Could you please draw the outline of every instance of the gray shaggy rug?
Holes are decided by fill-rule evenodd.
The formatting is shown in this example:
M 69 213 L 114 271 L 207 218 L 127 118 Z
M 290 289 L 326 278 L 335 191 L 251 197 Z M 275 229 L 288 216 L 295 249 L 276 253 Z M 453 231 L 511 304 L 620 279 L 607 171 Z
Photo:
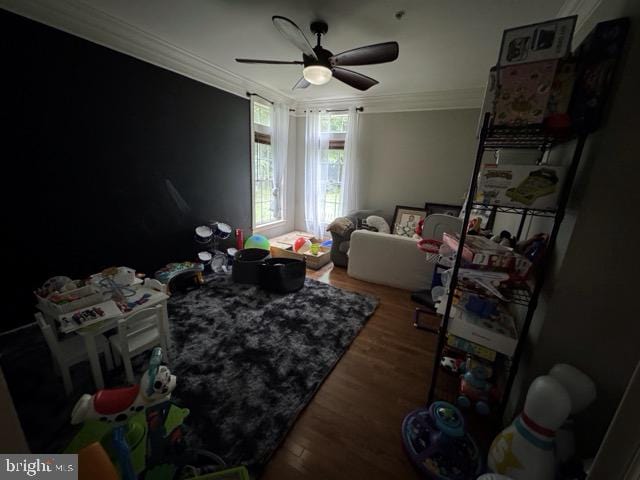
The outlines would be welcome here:
M 187 446 L 207 450 L 221 455 L 229 465 L 246 464 L 254 475 L 258 475 L 297 417 L 375 309 L 378 302 L 372 297 L 349 292 L 309 279 L 299 292 L 283 295 L 269 293 L 253 286 L 233 284 L 227 275 L 207 277 L 207 283 L 201 288 L 172 296 L 169 302 L 170 327 L 173 344 L 168 364 L 178 378 L 173 400 L 192 412 L 186 420 Z M 31 326 L 0 337 L 0 362 L 32 452 L 52 453 L 62 451 L 78 430 L 69 423 L 71 410 L 81 393 L 95 391 L 87 361 L 70 369 L 75 389 L 74 396 L 65 397 L 60 377 L 53 372 L 48 348 L 38 328 Z M 128 384 L 121 368 L 110 372 L 104 371 L 107 388 Z M 134 358 L 132 363 L 139 377 L 148 366 L 148 352 Z
M 302 290 L 285 295 L 266 292 L 255 286 L 234 284 L 228 275 L 210 276 L 205 286 L 171 298 L 169 308 L 173 344 L 170 362 L 171 369 L 178 377 L 178 386 L 174 393 L 176 402 L 190 409 L 188 443 L 191 447 L 198 445 L 223 457 L 229 465 L 244 464 L 257 474 L 264 466 L 298 416 L 376 308 L 378 301 L 372 297 L 346 291 L 308 278 Z

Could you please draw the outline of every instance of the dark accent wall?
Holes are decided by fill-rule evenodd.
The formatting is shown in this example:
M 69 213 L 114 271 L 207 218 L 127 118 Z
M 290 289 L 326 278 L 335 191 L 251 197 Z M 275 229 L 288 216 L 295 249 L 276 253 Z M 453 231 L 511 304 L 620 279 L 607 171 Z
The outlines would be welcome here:
M 1 112 L 3 126 L 1 143 L 4 232 L 11 239 L 3 255 L 10 259 L 5 278 L 12 284 L 4 293 L 6 302 L 0 322 L 0 331 L 32 321 L 34 301 L 32 290 L 52 275 L 67 275 L 77 279 L 111 265 L 126 265 L 151 274 L 165 263 L 194 258 L 193 227 L 210 220 L 220 220 L 248 230 L 251 226 L 250 139 L 250 101 L 0 9 L 1 62 L 3 82 Z

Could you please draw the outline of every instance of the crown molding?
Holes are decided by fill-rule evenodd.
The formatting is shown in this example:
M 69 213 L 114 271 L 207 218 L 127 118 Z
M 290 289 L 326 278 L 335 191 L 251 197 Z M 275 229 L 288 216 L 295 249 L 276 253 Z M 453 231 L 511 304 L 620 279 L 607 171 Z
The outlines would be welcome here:
M 578 16 L 574 33 L 574 38 L 588 20 L 595 12 L 595 11 L 602 2 L 602 0 L 565 0 L 557 15 L 558 18 L 574 15 Z
M 484 94 L 484 87 L 477 88 L 413 93 L 355 97 L 299 101 L 295 103 L 296 116 L 302 116 L 304 109 L 309 107 L 335 109 L 347 108 L 353 105 L 364 107 L 363 113 L 403 112 L 408 111 L 441 110 L 459 109 L 480 108 Z
M 298 100 L 279 91 L 231 72 L 174 44 L 79 0 L 0 0 L 0 7 L 17 14 L 174 72 L 244 98 L 247 91 L 255 92 L 273 101 L 285 103 L 297 110 L 296 115 L 300 116 L 307 106 L 327 108 L 345 108 L 351 105 L 363 106 L 366 113 L 413 111 L 447 109 L 479 108 L 484 94 L 484 87 L 479 88 L 372 96 L 359 96 L 311 100 Z M 567 0 L 567 2 L 586 2 L 594 0 Z
M 97 8 L 76 0 L 57 0 L 53 1 L 33 0 L 0 0 L 0 7 L 12 12 L 98 44 L 231 93 L 246 98 L 246 91 L 258 93 L 275 101 L 293 105 L 294 99 L 268 87 L 231 72 L 163 39 L 138 28 Z

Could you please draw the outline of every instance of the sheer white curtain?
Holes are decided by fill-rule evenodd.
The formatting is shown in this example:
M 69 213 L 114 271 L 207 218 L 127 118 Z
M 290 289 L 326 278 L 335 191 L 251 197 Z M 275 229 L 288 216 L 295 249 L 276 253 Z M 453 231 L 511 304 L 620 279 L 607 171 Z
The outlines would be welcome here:
M 342 214 L 346 215 L 348 212 L 359 209 L 359 187 L 358 189 L 360 169 L 357 145 L 358 141 L 358 123 L 359 115 L 354 105 L 348 109 L 348 122 L 344 148 L 343 180 L 341 191 L 341 198 Z
M 286 180 L 288 145 L 289 121 L 289 107 L 285 104 L 277 103 L 273 105 L 272 144 L 273 166 L 273 192 L 272 209 L 274 218 L 284 218 L 283 208 Z
M 313 233 L 318 238 L 322 238 L 325 234 L 324 227 L 321 216 L 321 203 L 323 200 L 322 192 L 320 192 L 320 167 L 322 158 L 328 148 L 328 136 L 322 133 L 321 128 L 321 116 L 322 112 L 318 109 L 307 108 L 306 118 L 305 141 L 304 198 L 305 219 L 306 229 L 309 233 Z

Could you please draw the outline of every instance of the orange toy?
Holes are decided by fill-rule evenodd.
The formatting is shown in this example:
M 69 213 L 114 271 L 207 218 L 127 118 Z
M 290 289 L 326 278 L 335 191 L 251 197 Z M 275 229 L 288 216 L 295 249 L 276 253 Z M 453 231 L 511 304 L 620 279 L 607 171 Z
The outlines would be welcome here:
M 78 451 L 78 476 L 79 480 L 119 480 L 120 478 L 116 469 L 105 450 L 100 443 L 95 442 Z

